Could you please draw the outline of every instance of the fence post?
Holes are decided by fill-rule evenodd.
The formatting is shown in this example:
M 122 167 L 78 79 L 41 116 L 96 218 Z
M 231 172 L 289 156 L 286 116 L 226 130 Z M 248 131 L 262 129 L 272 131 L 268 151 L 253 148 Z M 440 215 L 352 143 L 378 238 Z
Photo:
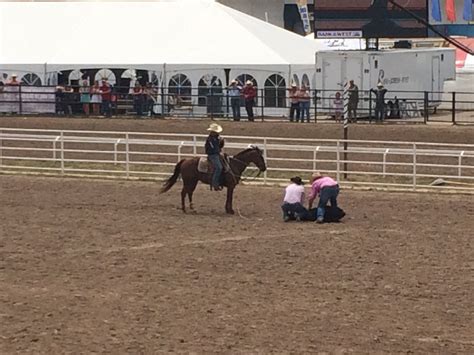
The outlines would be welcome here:
M 456 124 L 456 92 L 452 92 L 452 123 L 453 125 Z
M 416 143 L 413 143 L 413 189 L 415 192 L 417 185 L 417 175 L 416 177 L 417 171 L 417 150 Z
M 369 90 L 369 123 L 373 122 L 372 121 L 372 91 Z
M 62 130 L 60 133 L 60 142 L 61 160 L 60 162 L 61 166 L 61 174 L 64 175 L 65 166 L 64 165 L 64 134 Z
M 428 109 L 429 107 L 429 94 L 426 90 L 424 93 L 424 124 L 427 124 L 429 117 Z
M 267 162 L 267 138 L 264 138 L 264 157 L 265 163 L 267 167 L 267 168 L 264 173 L 264 183 L 266 186 L 267 178 L 267 173 L 268 169 Z
M 462 159 L 465 153 L 465 151 L 462 151 L 459 156 L 458 165 L 458 176 L 461 177 L 462 175 Z
M 125 151 L 126 158 L 126 178 L 128 179 L 130 174 L 129 163 L 129 134 L 127 131 L 126 136 L 126 146 L 125 144 L 126 152 Z
M 388 148 L 387 148 L 384 153 L 383 156 L 383 178 L 387 177 L 386 176 L 386 160 L 387 154 L 388 154 L 390 149 Z
M 340 179 L 340 142 L 338 139 L 337 144 L 337 175 L 337 181 L 341 180 Z
M 3 141 L 1 137 L 3 132 L 0 129 L 0 170 L 2 169 L 3 163 Z
M 18 89 L 19 95 L 18 94 L 19 104 L 19 114 L 21 115 L 23 113 L 22 100 L 22 85 L 20 85 L 22 84 L 18 85 Z
M 264 96 L 263 91 L 265 89 L 260 89 L 261 96 L 260 97 L 260 102 L 259 100 L 261 107 L 261 121 L 264 122 Z M 258 96 L 257 94 L 257 98 L 258 100 Z
M 315 89 L 314 92 L 314 111 L 315 123 L 317 123 L 317 113 L 318 115 L 317 108 L 317 103 L 318 105 L 317 98 L 317 89 Z
M 196 156 L 197 154 L 197 137 L 195 136 L 193 136 L 193 155 Z

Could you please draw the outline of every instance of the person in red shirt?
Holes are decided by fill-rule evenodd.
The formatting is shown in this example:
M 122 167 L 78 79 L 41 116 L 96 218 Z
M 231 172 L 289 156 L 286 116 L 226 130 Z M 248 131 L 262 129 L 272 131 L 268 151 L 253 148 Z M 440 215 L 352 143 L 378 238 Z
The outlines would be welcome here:
M 109 117 L 112 115 L 111 108 L 112 92 L 111 87 L 108 83 L 106 78 L 104 78 L 100 87 L 100 91 L 102 96 L 102 112 L 104 116 Z
M 245 107 L 247 112 L 248 120 L 250 121 L 254 121 L 254 118 L 253 107 L 255 104 L 255 98 L 257 94 L 257 91 L 253 84 L 249 79 L 246 83 L 245 87 L 243 88 L 242 93 L 244 97 L 245 103 Z

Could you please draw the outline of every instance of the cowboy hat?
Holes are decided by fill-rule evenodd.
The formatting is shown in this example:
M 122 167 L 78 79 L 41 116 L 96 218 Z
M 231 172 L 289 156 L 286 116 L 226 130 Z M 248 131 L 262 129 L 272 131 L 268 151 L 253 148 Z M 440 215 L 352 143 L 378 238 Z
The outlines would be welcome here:
M 380 81 L 377 85 L 377 87 L 383 87 L 383 85 Z
M 231 81 L 231 84 L 237 84 L 238 82 L 238 81 L 234 79 L 234 80 Z
M 322 177 L 321 173 L 319 172 L 314 172 L 311 177 L 311 182 L 313 182 L 318 179 Z
M 13 73 L 12 75 L 11 73 L 11 77 L 17 77 L 17 74 Z
M 246 85 L 253 85 L 252 81 L 248 80 L 246 81 Z
M 297 176 L 293 177 L 289 180 L 292 182 L 298 185 L 303 185 L 303 181 L 302 181 L 301 177 Z
M 223 131 L 223 128 L 219 125 L 215 123 L 212 123 L 207 130 L 208 131 L 219 133 Z
M 292 83 L 291 86 L 292 87 L 297 87 L 297 84 L 296 83 Z

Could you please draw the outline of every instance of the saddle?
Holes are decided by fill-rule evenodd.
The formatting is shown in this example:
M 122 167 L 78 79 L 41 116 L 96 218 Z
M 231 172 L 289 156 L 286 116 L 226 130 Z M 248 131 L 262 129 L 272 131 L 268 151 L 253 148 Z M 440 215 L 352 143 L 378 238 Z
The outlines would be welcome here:
M 200 157 L 198 163 L 198 172 L 202 173 L 211 174 L 214 172 L 214 167 L 207 157 Z M 221 154 L 221 161 L 223 168 L 223 173 L 226 173 L 230 171 L 230 167 L 227 155 L 222 156 Z

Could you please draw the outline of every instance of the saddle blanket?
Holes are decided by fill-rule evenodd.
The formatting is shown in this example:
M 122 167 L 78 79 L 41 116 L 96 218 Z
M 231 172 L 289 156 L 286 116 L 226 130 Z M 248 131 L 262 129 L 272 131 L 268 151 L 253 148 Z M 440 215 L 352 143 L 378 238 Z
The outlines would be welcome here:
M 198 162 L 198 172 L 203 173 L 212 173 L 214 169 L 212 165 L 209 161 L 207 157 L 200 157 L 199 161 Z M 224 159 L 221 159 L 221 160 L 223 167 L 223 171 L 227 173 L 230 169 L 229 163 Z

